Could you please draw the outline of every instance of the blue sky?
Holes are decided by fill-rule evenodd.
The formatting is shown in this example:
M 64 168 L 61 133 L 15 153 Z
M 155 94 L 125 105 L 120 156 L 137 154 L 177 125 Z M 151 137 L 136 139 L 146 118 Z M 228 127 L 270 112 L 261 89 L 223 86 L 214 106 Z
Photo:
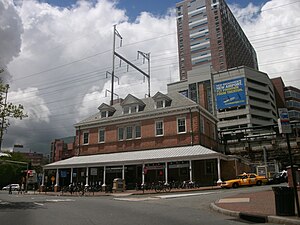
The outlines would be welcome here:
M 150 0 L 152 1 L 146 0 L 119 0 L 118 6 L 122 9 L 126 9 L 127 13 L 127 17 L 128 15 L 132 21 L 133 20 L 141 13 L 139 12 L 145 11 L 150 12 L 155 15 L 162 15 L 166 13 L 169 7 L 170 8 L 175 7 L 175 4 L 181 0 Z M 41 2 L 46 2 L 52 5 L 63 7 L 67 7 L 73 5 L 71 4 L 75 4 L 77 0 L 38 0 Z M 260 5 L 268 1 L 269 0 L 227 0 L 227 3 L 232 4 L 238 4 L 243 7 L 247 6 L 251 2 L 256 5 Z

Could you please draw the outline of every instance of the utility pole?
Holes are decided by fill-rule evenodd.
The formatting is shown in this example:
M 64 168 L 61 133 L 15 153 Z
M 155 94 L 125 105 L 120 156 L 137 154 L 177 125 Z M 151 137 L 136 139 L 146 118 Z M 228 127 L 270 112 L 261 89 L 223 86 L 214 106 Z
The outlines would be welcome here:
M 120 48 L 122 45 L 122 37 L 119 33 L 116 28 L 116 25 L 114 25 L 113 30 L 113 49 L 112 64 L 111 81 L 111 98 L 110 105 L 113 105 L 114 97 L 114 80 L 115 74 L 114 76 L 115 72 L 115 48 L 116 36 L 118 36 L 119 37 L 121 41 L 120 44 Z
M 139 60 L 139 55 L 142 55 L 145 61 L 146 58 L 148 62 L 148 73 L 146 77 L 147 77 L 148 81 L 148 97 L 150 97 L 150 53 L 143 53 L 145 52 L 138 51 L 138 57 L 137 57 Z
M 279 116 L 278 123 L 279 133 L 284 134 L 285 134 L 289 156 L 290 165 L 291 169 L 292 180 L 292 184 L 294 195 L 295 200 L 296 202 L 297 212 L 297 216 L 300 217 L 300 213 L 299 202 L 297 184 L 296 179 L 296 175 L 294 167 L 290 144 L 289 135 L 292 131 L 289 118 L 288 111 L 286 108 L 279 108 L 278 111 Z M 290 204 L 294 204 L 294 201 L 293 203 Z
M 116 51 L 116 35 L 120 40 L 120 47 L 122 47 L 122 41 L 123 39 L 119 32 L 117 31 L 116 26 L 118 25 L 114 25 L 113 30 L 113 50 L 112 67 L 112 71 L 111 73 L 109 72 L 106 73 L 106 78 L 108 73 L 109 74 L 111 75 L 111 91 L 105 91 L 111 93 L 111 96 L 110 105 L 113 105 L 114 97 L 114 95 L 118 96 L 118 95 L 114 93 L 114 78 L 116 77 L 118 80 L 118 84 L 119 82 L 119 78 L 116 76 L 115 75 L 115 57 L 119 58 L 120 60 L 120 64 L 121 66 L 121 61 L 125 61 L 123 62 L 127 63 L 127 71 L 129 66 L 133 67 L 135 69 L 139 72 L 145 77 L 147 77 L 148 81 L 148 92 L 147 94 L 149 98 L 150 96 L 150 53 L 146 53 L 139 51 L 138 52 L 138 58 L 141 54 L 143 58 L 148 60 L 148 73 L 145 72 L 132 63 L 124 57 L 118 53 Z

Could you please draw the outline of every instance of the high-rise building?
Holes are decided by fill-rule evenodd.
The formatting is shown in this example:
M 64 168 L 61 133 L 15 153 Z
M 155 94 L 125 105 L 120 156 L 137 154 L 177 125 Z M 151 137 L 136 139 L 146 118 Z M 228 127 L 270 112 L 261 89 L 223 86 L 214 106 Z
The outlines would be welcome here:
M 297 88 L 292 86 L 285 86 L 285 85 L 281 77 L 276 77 L 278 78 L 273 78 L 272 81 L 274 88 L 276 92 L 276 99 L 277 107 L 280 108 L 287 108 L 288 110 L 289 116 L 291 121 L 300 121 L 300 89 Z
M 246 66 L 254 69 L 258 69 L 256 53 L 234 16 L 225 1 L 226 0 L 185 0 L 176 4 L 178 40 L 179 60 L 180 76 L 180 80 L 188 80 L 188 71 L 206 65 L 211 66 L 212 71 L 218 72 L 218 71 L 240 66 Z

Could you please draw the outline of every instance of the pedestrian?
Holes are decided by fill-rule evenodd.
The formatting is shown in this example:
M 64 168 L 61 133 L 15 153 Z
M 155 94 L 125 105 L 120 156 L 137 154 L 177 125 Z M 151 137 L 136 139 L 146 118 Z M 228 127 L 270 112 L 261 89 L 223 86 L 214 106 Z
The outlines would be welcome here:
M 9 194 L 12 194 L 12 185 L 10 183 L 9 188 Z

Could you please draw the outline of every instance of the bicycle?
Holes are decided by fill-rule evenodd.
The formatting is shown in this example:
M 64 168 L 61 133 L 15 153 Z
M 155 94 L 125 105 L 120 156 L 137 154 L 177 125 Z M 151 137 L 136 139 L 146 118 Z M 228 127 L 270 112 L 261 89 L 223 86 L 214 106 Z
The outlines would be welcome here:
M 171 190 L 171 186 L 169 184 L 161 182 L 159 182 L 155 187 L 155 191 L 156 193 L 160 193 L 162 191 L 166 192 L 170 192 Z

